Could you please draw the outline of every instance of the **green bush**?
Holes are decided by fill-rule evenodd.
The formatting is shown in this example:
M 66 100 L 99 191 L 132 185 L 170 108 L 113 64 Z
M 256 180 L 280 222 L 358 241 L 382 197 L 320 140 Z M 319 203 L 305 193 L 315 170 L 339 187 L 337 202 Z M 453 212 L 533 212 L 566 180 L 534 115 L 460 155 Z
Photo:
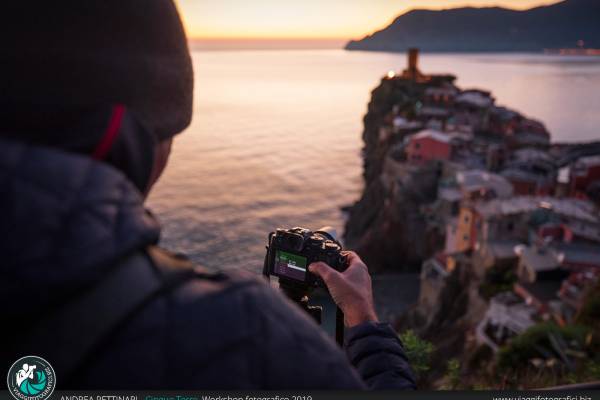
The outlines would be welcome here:
M 456 359 L 450 359 L 447 364 L 447 369 L 445 378 L 447 382 L 447 386 L 445 388 L 450 390 L 454 390 L 458 389 L 461 382 L 461 373 L 460 375 L 461 367 L 460 362 Z
M 432 343 L 420 338 L 410 329 L 399 335 L 399 336 L 404 346 L 405 353 L 418 380 L 427 372 L 430 370 L 430 361 L 431 355 L 434 351 L 434 347 Z
M 589 380 L 600 380 L 600 361 L 594 361 L 590 360 L 585 366 L 585 369 L 589 376 Z
M 502 370 L 514 370 L 528 366 L 529 360 L 533 358 L 545 358 L 544 352 L 555 354 L 550 342 L 549 335 L 560 337 L 566 342 L 576 341 L 579 346 L 584 347 L 586 338 L 591 330 L 587 327 L 576 325 L 572 325 L 561 327 L 553 323 L 546 322 L 535 325 L 510 341 L 509 344 L 500 351 L 498 357 L 498 367 Z

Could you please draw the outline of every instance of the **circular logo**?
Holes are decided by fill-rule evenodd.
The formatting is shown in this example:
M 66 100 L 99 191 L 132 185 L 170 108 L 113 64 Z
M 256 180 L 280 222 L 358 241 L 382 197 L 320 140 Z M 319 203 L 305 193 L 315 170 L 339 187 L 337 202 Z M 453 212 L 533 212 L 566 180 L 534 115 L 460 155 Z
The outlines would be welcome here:
M 55 374 L 53 369 L 49 363 L 43 358 L 35 356 L 25 356 L 16 361 L 9 370 L 7 378 L 8 389 L 13 397 L 18 400 L 42 400 L 46 399 L 53 393 L 56 383 Z

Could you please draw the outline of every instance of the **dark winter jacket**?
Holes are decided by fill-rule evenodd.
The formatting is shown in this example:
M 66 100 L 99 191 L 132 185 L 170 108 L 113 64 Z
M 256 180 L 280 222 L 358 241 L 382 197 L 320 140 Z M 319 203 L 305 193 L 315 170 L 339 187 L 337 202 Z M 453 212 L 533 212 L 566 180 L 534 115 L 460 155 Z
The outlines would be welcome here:
M 389 325 L 369 323 L 350 329 L 346 334 L 345 355 L 302 311 L 256 277 L 234 272 L 227 277 L 227 284 L 212 284 L 202 279 L 191 279 L 147 303 L 93 349 L 74 377 L 61 379 L 61 370 L 56 371 L 58 388 L 121 389 L 276 388 L 372 388 L 379 389 L 414 388 L 414 380 L 399 340 Z M 49 148 L 30 146 L 0 138 L 0 202 L 2 213 L 0 220 L 0 304 L 3 324 L 8 335 L 0 344 L 0 357 L 5 371 L 21 356 L 30 354 L 44 357 L 53 345 L 44 339 L 44 333 L 36 332 L 36 323 L 52 312 L 74 302 L 120 268 L 134 264 L 152 274 L 156 267 L 146 253 L 159 240 L 159 225 L 144 208 L 141 195 L 119 170 L 90 158 Z M 86 335 L 75 320 L 63 333 Z M 23 337 L 31 334 L 39 340 L 24 346 Z M 141 278 L 124 283 L 132 288 L 143 283 Z M 71 356 L 67 350 L 61 357 Z

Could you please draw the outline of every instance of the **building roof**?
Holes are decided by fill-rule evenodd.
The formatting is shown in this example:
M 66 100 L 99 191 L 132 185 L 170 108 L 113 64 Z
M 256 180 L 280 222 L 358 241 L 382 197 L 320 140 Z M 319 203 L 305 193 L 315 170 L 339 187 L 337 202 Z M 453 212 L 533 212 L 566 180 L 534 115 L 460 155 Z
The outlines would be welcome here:
M 473 134 L 470 132 L 464 132 L 458 131 L 454 130 L 456 131 L 448 132 L 447 134 L 451 139 L 452 140 L 457 140 L 462 141 L 469 142 L 473 140 Z
M 517 247 L 516 251 L 520 258 L 522 264 L 536 272 L 551 271 L 560 268 L 560 262 L 557 251 L 549 247 L 540 247 L 535 245 L 527 246 L 522 245 Z
M 513 139 L 520 144 L 529 145 L 546 145 L 550 143 L 550 138 L 546 135 L 534 132 L 522 131 L 514 134 Z
M 443 96 L 445 95 L 452 96 L 456 95 L 458 91 L 455 87 L 451 86 L 446 86 L 448 87 L 430 87 L 425 90 L 425 95 L 428 96 L 432 96 L 439 95 Z
M 481 108 L 487 108 L 492 106 L 495 100 L 488 95 L 486 95 L 478 91 L 467 91 L 469 92 L 464 92 L 457 96 L 455 100 L 456 102 L 469 104 L 470 105 Z
M 475 203 L 475 209 L 482 217 L 487 218 L 524 213 L 529 213 L 539 209 L 549 209 L 553 211 L 557 214 L 584 221 L 595 223 L 599 222 L 594 206 L 591 202 L 585 200 L 570 198 L 559 198 L 547 196 L 516 196 L 508 199 L 495 199 L 487 201 L 483 201 Z
M 517 168 L 512 167 L 502 171 L 501 174 L 503 177 L 509 180 L 518 180 L 516 181 L 535 183 L 539 185 L 552 184 L 553 180 L 551 176 L 547 176 L 535 173 L 535 172 Z
M 458 201 L 462 199 L 462 194 L 458 189 L 451 187 L 439 187 L 438 190 L 438 198 L 442 199 L 449 202 L 453 202 Z
M 584 166 L 588 168 L 594 166 L 599 166 L 600 164 L 600 155 L 594 155 L 592 156 L 587 156 L 579 158 L 575 163 L 579 165 Z
M 544 134 L 548 134 L 546 131 L 545 125 L 541 121 L 529 118 L 524 118 L 521 122 L 521 126 L 531 129 L 538 130 Z
M 508 108 L 500 106 L 495 106 L 491 108 L 491 112 L 499 117 L 500 119 L 505 120 L 510 120 L 514 118 L 520 117 L 520 114 L 517 112 Z
M 449 143 L 451 139 L 448 135 L 442 132 L 435 130 L 431 129 L 427 129 L 419 132 L 412 136 L 410 140 L 417 139 L 417 140 L 424 139 L 432 139 L 441 142 L 445 143 Z
M 518 283 L 517 285 L 521 287 L 524 291 L 543 303 L 546 303 L 557 298 L 558 293 L 563 282 L 559 280 L 549 280 L 547 281 L 539 281 L 532 283 Z
M 512 158 L 517 161 L 523 161 L 540 160 L 545 161 L 549 163 L 554 163 L 554 159 L 548 152 L 535 148 L 524 148 L 516 150 L 512 154 Z M 600 163 L 600 156 L 599 161 Z
M 600 246 L 594 245 L 567 243 L 559 243 L 554 246 L 557 252 L 559 262 L 565 266 L 579 266 L 583 267 L 596 268 L 600 269 Z
M 442 118 L 449 117 L 451 114 L 450 110 L 449 110 L 445 108 L 432 106 L 424 106 L 418 110 L 417 113 L 420 116 L 438 117 Z
M 485 244 L 486 253 L 487 252 L 495 259 L 501 260 L 502 259 L 510 259 L 518 257 L 515 251 L 515 247 L 521 243 L 517 241 L 490 241 Z
M 422 123 L 418 121 L 410 121 L 400 116 L 396 116 L 393 120 L 393 125 L 395 128 L 404 129 L 416 129 L 422 127 Z
M 482 89 L 474 88 L 463 89 L 462 93 L 474 93 L 489 97 L 491 97 L 491 91 Z
M 586 239 L 595 241 L 596 242 L 600 242 L 600 230 L 596 222 L 591 224 L 567 224 L 568 229 L 575 235 Z
M 457 181 L 463 190 L 470 192 L 476 191 L 482 189 L 493 189 L 497 196 L 501 198 L 510 197 L 513 193 L 513 188 L 510 182 L 501 176 L 484 170 L 470 170 L 468 171 L 461 171 L 457 172 L 456 177 Z

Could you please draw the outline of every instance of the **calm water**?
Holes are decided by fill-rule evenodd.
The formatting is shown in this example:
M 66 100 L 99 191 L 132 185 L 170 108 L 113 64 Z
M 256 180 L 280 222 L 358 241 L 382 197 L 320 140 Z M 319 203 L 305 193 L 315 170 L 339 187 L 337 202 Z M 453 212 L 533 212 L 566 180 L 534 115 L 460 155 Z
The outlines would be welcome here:
M 298 50 L 294 51 L 214 51 L 193 53 L 196 76 L 194 121 L 188 130 L 177 138 L 169 167 L 152 194 L 149 203 L 164 225 L 163 246 L 184 252 L 198 262 L 213 268 L 245 268 L 256 272 L 261 268 L 267 233 L 277 227 L 333 225 L 339 229 L 344 224 L 340 207 L 356 201 L 361 191 L 361 161 L 360 157 L 362 120 L 371 91 L 387 71 L 404 68 L 405 56 L 400 54 L 345 52 L 341 50 Z M 454 73 L 461 87 L 476 86 L 492 90 L 499 102 L 545 122 L 556 140 L 572 141 L 600 139 L 600 58 L 565 58 L 537 55 L 450 55 L 422 55 L 421 66 L 425 72 Z

